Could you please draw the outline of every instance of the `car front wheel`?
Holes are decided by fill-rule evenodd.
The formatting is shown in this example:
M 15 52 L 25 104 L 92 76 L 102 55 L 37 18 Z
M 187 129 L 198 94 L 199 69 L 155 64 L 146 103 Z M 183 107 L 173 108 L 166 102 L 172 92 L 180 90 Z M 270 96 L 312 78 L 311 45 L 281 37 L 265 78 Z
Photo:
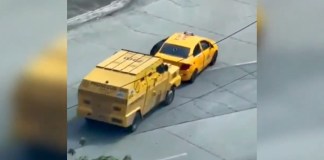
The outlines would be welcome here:
M 217 60 L 218 52 L 217 50 L 214 54 L 212 59 L 210 63 L 210 66 L 213 66 L 216 62 Z

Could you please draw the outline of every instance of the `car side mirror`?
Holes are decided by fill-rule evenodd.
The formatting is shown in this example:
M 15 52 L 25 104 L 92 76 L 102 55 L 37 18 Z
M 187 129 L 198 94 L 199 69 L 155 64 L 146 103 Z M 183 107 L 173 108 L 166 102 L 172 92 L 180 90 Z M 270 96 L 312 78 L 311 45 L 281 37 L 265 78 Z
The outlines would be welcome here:
M 169 68 L 168 65 L 162 64 L 161 65 L 157 67 L 156 71 L 160 74 L 164 73 L 164 72 L 168 71 Z
M 163 65 L 161 65 L 157 67 L 156 70 L 159 74 L 165 73 L 163 72 L 165 71 Z
M 169 69 L 169 66 L 164 64 L 163 67 L 164 65 L 164 70 L 166 73 Z

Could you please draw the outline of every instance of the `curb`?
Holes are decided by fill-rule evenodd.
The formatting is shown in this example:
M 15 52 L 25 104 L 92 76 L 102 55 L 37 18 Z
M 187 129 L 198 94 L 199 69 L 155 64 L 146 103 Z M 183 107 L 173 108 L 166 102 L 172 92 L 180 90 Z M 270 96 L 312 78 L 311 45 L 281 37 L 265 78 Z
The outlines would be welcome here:
M 76 16 L 72 18 L 68 19 L 67 24 L 68 28 L 69 27 L 84 23 L 91 20 L 105 16 L 113 13 L 125 7 L 133 1 L 134 0 L 115 0 L 110 4 L 101 8 L 97 9 L 93 11 L 90 11 L 80 15 Z

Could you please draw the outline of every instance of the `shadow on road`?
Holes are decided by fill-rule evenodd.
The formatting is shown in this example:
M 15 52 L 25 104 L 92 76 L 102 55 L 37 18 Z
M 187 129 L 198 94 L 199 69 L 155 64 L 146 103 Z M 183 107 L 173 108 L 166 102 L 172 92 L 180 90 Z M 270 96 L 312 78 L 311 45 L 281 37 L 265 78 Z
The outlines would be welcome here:
M 82 136 L 86 139 L 86 145 L 99 144 L 101 143 L 106 144 L 114 143 L 118 141 L 120 139 L 130 134 L 123 128 L 107 124 L 102 122 L 92 121 L 91 123 L 87 122 L 83 119 L 79 118 L 76 118 L 68 122 L 68 135 L 70 142 L 68 140 L 68 146 L 80 146 L 78 143 Z

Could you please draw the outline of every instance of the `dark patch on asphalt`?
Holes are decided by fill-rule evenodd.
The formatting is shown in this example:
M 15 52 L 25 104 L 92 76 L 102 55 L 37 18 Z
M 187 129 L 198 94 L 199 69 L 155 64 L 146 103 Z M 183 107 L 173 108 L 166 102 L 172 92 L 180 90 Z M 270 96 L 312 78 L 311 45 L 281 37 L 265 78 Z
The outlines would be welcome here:
M 67 18 L 69 19 L 76 16 L 80 15 L 89 11 L 92 11 L 100 8 L 110 4 L 111 3 L 116 0 L 68 0 L 67 3 Z

